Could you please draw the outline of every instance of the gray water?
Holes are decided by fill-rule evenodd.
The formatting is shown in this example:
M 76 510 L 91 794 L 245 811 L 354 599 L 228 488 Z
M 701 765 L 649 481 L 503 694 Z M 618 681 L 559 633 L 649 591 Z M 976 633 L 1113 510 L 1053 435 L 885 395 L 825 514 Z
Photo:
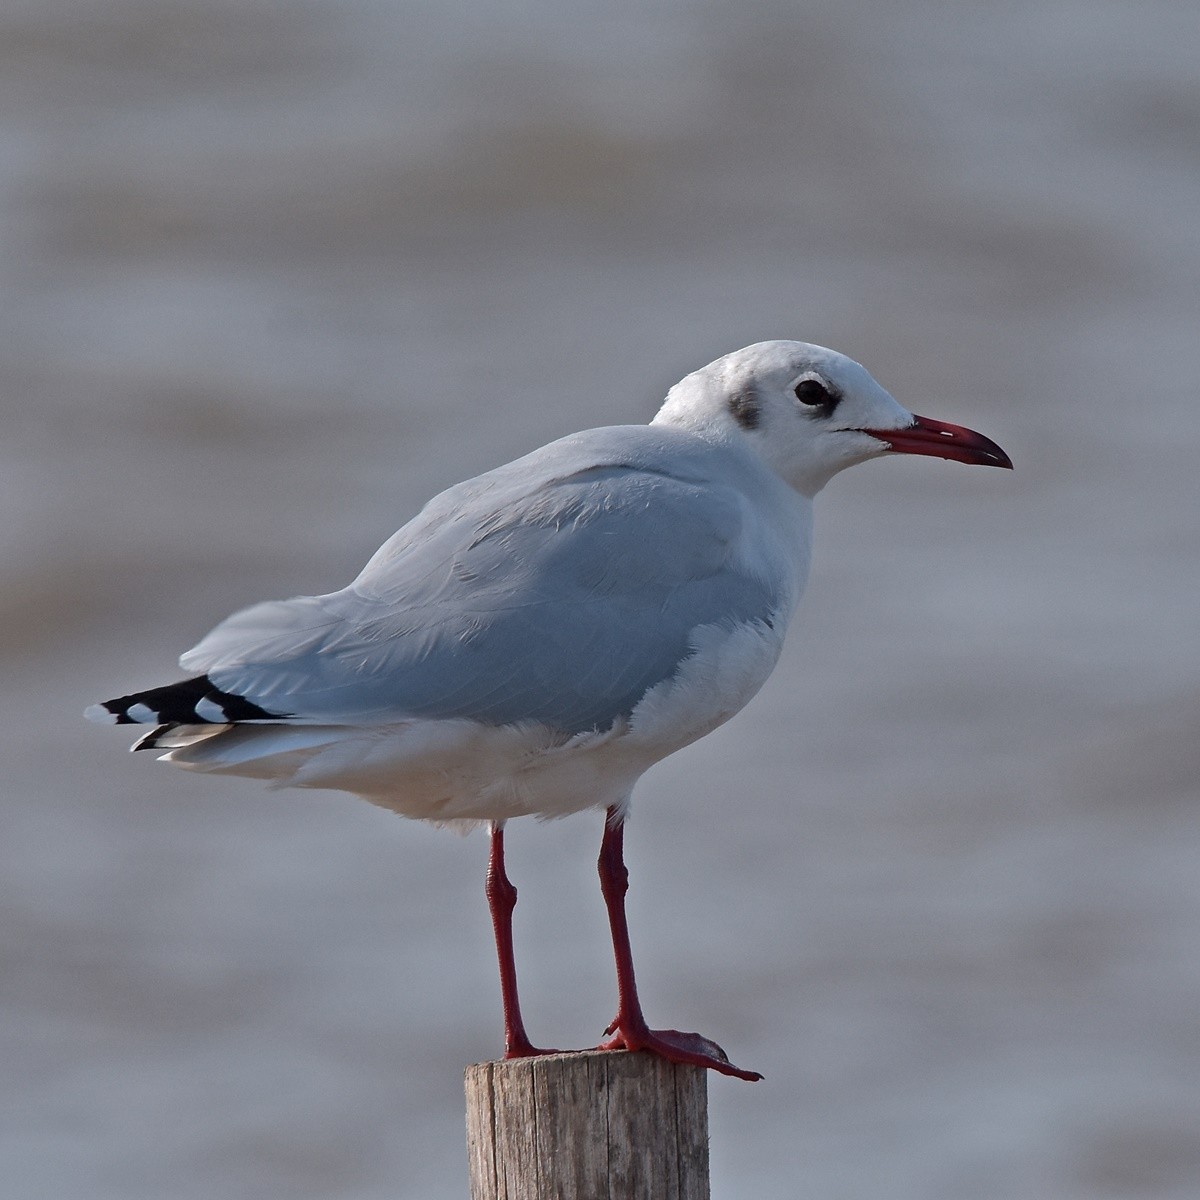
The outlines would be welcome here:
M 873 464 L 836 479 L 820 500 L 815 576 L 780 669 L 743 715 L 643 780 L 630 831 L 631 923 L 649 1017 L 705 1032 L 766 1081 L 711 1080 L 714 1196 L 758 1200 L 1062 1200 L 1200 1195 L 1200 539 L 1196 482 L 1200 193 L 1200 9 L 1177 3 L 739 5 L 734 3 L 441 5 L 354 0 L 9 0 L 0 11 L 0 592 L 4 778 L 0 841 L 0 1193 L 60 1200 L 463 1197 L 462 1066 L 500 1051 L 500 1013 L 481 882 L 486 842 L 424 828 L 337 794 L 271 793 L 250 782 L 186 776 L 125 753 L 126 737 L 81 722 L 85 703 L 175 677 L 174 658 L 235 606 L 338 585 L 434 491 L 575 428 L 648 419 L 675 378 L 742 343 L 796 336 L 850 352 L 912 410 L 983 429 L 1014 456 L 1014 475 L 919 459 Z M 555 1046 L 592 1044 L 613 1012 L 614 990 L 594 867 L 598 818 L 510 828 L 523 990 L 532 1036 Z

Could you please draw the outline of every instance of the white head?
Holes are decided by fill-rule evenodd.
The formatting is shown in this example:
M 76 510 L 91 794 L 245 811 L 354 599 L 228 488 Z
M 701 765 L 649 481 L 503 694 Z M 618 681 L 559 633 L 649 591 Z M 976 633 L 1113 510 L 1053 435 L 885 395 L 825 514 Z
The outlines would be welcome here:
M 973 431 L 915 416 L 899 405 L 860 364 L 832 350 L 801 342 L 770 340 L 730 353 L 684 378 L 671 389 L 654 422 L 680 426 L 723 440 L 743 439 L 782 478 L 801 493 L 812 496 L 837 472 L 848 466 L 889 453 L 912 453 L 1011 468 L 1011 461 L 996 444 Z

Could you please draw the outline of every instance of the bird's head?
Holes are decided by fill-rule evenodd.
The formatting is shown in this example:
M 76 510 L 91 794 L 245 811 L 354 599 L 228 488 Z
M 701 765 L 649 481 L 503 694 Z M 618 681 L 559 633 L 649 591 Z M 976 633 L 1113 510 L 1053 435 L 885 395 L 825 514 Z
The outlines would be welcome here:
M 686 427 L 725 440 L 739 440 L 753 449 L 777 474 L 802 493 L 812 496 L 835 474 L 849 465 L 891 453 L 930 455 L 963 462 L 1012 468 L 1011 460 L 997 444 L 968 429 L 917 416 L 900 406 L 860 364 L 835 351 L 802 342 L 769 340 L 735 351 L 692 373 L 673 387 L 654 422 Z

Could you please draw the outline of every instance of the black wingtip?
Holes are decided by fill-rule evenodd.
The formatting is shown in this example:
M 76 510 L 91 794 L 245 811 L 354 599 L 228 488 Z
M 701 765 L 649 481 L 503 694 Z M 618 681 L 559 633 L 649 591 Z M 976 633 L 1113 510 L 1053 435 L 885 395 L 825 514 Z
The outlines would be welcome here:
M 221 690 L 206 676 L 198 676 L 180 682 L 116 698 L 90 707 L 85 714 L 90 719 L 112 724 L 157 724 L 161 726 L 185 724 L 229 724 L 247 721 L 280 720 L 290 714 L 269 712 L 244 697 Z M 135 748 L 150 748 L 150 742 L 160 730 L 145 737 Z

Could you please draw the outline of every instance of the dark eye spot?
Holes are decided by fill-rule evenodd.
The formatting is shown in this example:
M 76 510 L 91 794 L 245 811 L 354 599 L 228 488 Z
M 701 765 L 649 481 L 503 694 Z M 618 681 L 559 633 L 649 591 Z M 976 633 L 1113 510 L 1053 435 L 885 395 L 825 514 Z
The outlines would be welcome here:
M 820 380 L 813 378 L 801 380 L 794 388 L 794 394 L 799 401 L 808 406 L 822 408 L 831 413 L 840 397 L 825 386 Z

